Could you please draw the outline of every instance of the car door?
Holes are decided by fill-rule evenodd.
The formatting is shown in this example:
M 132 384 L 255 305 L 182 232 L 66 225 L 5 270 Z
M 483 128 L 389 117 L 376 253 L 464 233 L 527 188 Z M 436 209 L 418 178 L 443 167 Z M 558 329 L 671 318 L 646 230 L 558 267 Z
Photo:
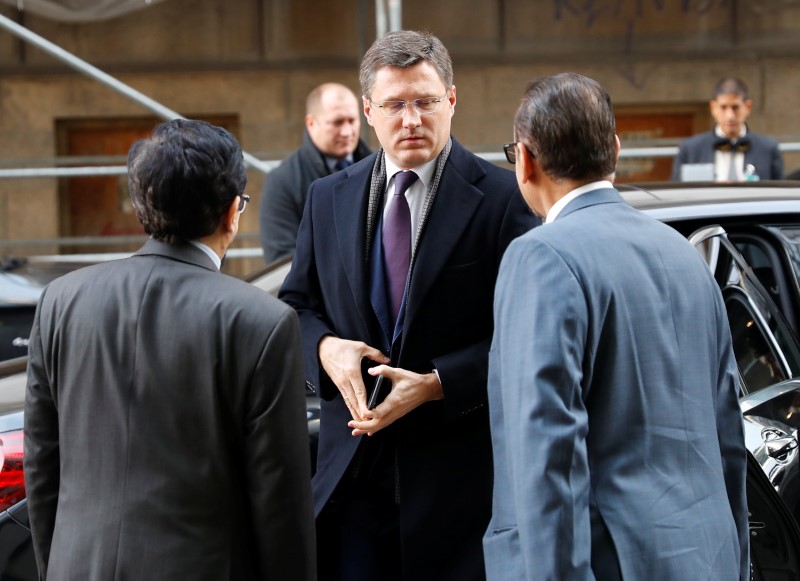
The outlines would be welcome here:
M 752 455 L 748 455 L 747 474 L 747 496 L 749 519 L 751 554 L 751 581 L 776 581 L 800 579 L 800 534 L 793 520 L 758 463 Z
M 742 381 L 744 395 L 750 394 L 789 379 L 800 378 L 800 346 L 793 331 L 748 262 L 728 239 L 725 230 L 717 225 L 701 229 L 688 238 L 705 258 L 722 293 L 731 329 L 734 350 Z
M 751 564 L 751 578 L 757 580 L 800 579 L 800 480 L 800 453 L 798 449 L 798 429 L 800 425 L 800 380 L 792 379 L 800 376 L 800 346 L 788 325 L 748 263 L 728 239 L 724 229 L 715 226 L 701 229 L 689 238 L 706 260 L 721 290 L 727 311 L 742 388 L 740 402 L 745 420 L 745 438 L 748 451 L 747 495 L 750 516 Z
M 776 226 L 761 224 L 737 225 L 726 228 L 729 239 L 747 262 L 783 315 L 795 334 L 800 335 L 800 285 L 797 280 L 800 273 L 800 228 L 792 225 Z

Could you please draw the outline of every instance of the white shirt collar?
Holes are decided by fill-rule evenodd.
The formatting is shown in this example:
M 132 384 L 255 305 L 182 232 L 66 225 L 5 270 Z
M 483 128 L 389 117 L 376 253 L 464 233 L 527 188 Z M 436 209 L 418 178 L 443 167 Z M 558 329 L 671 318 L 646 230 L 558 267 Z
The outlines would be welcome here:
M 426 191 L 432 179 L 438 157 L 420 166 L 410 169 L 416 173 L 424 186 Z M 384 154 L 385 165 L 387 178 L 387 188 L 389 182 L 396 173 L 403 170 L 395 164 Z
M 715 135 L 718 137 L 727 137 L 718 125 L 716 125 L 715 128 Z M 747 131 L 746 125 L 743 125 L 741 131 L 739 135 L 736 139 L 740 139 L 746 135 Z
M 587 184 L 573 190 L 561 198 L 551 207 L 546 216 L 545 223 L 550 223 L 554 221 L 560 213 L 571 201 L 584 194 L 598 189 L 613 188 L 612 182 L 606 180 L 602 180 Z
M 191 244 L 199 249 L 209 256 L 209 257 L 213 262 L 219 271 L 221 267 L 221 258 L 208 246 L 203 243 L 196 240 L 190 240 L 190 244 Z

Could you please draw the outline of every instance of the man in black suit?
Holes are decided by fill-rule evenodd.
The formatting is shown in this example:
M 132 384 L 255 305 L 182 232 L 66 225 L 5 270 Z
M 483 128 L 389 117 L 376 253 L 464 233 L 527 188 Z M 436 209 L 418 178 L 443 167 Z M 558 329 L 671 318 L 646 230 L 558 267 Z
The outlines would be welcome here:
M 705 179 L 728 182 L 783 179 L 783 160 L 777 144 L 773 139 L 751 132 L 745 123 L 753 107 L 743 80 L 733 77 L 720 79 L 715 88 L 714 97 L 710 102 L 710 112 L 716 123 L 713 130 L 689 138 L 680 145 L 679 152 L 673 163 L 672 181 Z
M 52 282 L 41 297 L 31 334 L 25 414 L 24 467 L 34 548 L 41 578 L 52 580 L 200 580 L 315 579 L 314 536 L 302 363 L 297 317 L 291 309 L 251 285 L 218 272 L 221 260 L 238 231 L 239 219 L 248 199 L 242 151 L 230 132 L 199 121 L 175 120 L 158 126 L 152 136 L 133 145 L 129 155 L 129 189 L 136 214 L 151 239 L 132 257 L 79 270 Z
M 491 335 L 493 287 L 502 255 L 509 242 L 539 222 L 523 202 L 513 174 L 471 154 L 449 136 L 456 100 L 451 61 L 444 45 L 431 34 L 400 30 L 381 37 L 368 50 L 361 64 L 362 108 L 382 147 L 376 154 L 311 186 L 299 231 L 295 260 L 279 296 L 299 312 L 308 379 L 323 398 L 318 463 L 313 483 L 320 579 L 365 580 L 468 580 L 484 578 L 481 538 L 490 517 L 492 469 L 486 386 Z M 392 390 L 374 391 L 378 377 Z M 367 402 L 374 394 L 377 406 L 371 409 Z
M 372 152 L 360 138 L 360 113 L 357 98 L 349 88 L 337 83 L 325 83 L 313 88 L 306 100 L 305 128 L 302 145 L 284 160 L 279 167 L 268 174 L 265 180 L 260 209 L 260 234 L 265 260 L 268 264 L 294 253 L 297 233 L 309 186 L 315 179 L 326 176 L 368 156 Z

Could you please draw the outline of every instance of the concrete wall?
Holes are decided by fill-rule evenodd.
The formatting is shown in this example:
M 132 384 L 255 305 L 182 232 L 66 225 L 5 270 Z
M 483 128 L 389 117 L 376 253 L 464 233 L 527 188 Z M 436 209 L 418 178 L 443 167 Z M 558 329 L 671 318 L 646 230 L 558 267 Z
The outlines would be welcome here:
M 441 37 L 453 55 L 458 98 L 453 134 L 472 150 L 496 149 L 511 137 L 511 120 L 524 85 L 533 77 L 569 69 L 586 74 L 606 85 L 619 112 L 645 106 L 653 110 L 681 107 L 705 107 L 715 80 L 724 75 L 739 75 L 749 83 L 755 106 L 749 123 L 753 129 L 786 140 L 800 140 L 800 107 L 796 107 L 800 78 L 800 0 L 594 0 L 442 0 L 436 1 L 404 0 L 404 27 L 429 29 Z M 374 1 L 355 0 L 346 4 L 308 0 L 169 0 L 110 21 L 67 25 L 9 8 L 0 8 L 1 13 L 96 65 L 167 106 L 187 115 L 236 115 L 239 120 L 239 136 L 245 149 L 267 158 L 279 158 L 300 143 L 305 94 L 320 81 L 337 80 L 357 89 L 357 63 L 375 35 Z M 145 110 L 0 30 L 0 161 L 20 166 L 57 155 L 56 120 L 141 117 Z M 0 238 L 15 240 L 59 235 L 59 187 L 56 179 L 0 180 Z M 257 211 L 246 213 L 242 232 L 253 234 L 257 231 Z M 262 177 L 251 171 L 248 192 L 258 201 Z M 800 166 L 798 155 L 786 155 L 787 171 Z M 375 145 L 370 129 L 364 124 L 365 136 Z M 17 255 L 36 251 L 18 247 Z

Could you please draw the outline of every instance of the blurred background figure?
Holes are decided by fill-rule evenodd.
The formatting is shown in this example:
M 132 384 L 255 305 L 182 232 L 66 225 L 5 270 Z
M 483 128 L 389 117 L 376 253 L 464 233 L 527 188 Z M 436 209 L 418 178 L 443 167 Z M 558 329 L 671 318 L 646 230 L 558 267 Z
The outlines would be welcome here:
M 97 579 L 206 579 L 211 580 L 314 579 L 316 574 L 305 402 L 298 320 L 293 310 L 255 287 L 219 272 L 220 261 L 236 235 L 248 199 L 242 151 L 232 133 L 201 121 L 175 120 L 158 126 L 152 136 L 133 144 L 128 159 L 129 190 L 136 214 L 150 238 L 134 256 L 75 271 L 52 282 L 41 298 L 31 335 L 25 415 L 25 471 L 31 527 L 40 578 L 54 580 Z
M 294 255 L 296 238 L 309 186 L 315 179 L 328 175 L 346 167 L 370 154 L 370 149 L 360 138 L 360 112 L 359 103 L 353 92 L 345 86 L 337 83 L 326 83 L 315 87 L 307 97 L 303 144 L 266 177 L 260 210 L 260 234 L 265 260 L 268 264 L 286 256 Z
M 687 181 L 712 180 L 729 182 L 759 180 L 783 180 L 783 160 L 776 141 L 750 131 L 745 123 L 752 109 L 752 101 L 748 96 L 748 88 L 742 80 L 734 77 L 726 77 L 719 81 L 714 90 L 714 98 L 709 102 L 711 114 L 716 124 L 712 130 L 689 138 L 681 144 L 673 165 L 672 181 Z

